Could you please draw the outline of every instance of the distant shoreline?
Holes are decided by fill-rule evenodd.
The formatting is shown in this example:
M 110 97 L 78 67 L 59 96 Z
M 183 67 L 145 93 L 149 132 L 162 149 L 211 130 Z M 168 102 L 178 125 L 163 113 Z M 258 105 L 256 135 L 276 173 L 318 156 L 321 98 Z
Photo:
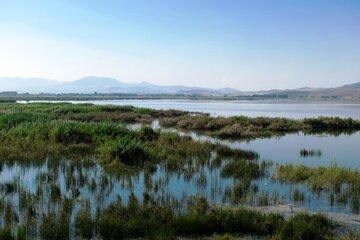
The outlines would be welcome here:
M 222 97 L 208 96 L 189 96 L 167 95 L 124 95 L 96 94 L 98 95 L 90 94 L 22 94 L 18 94 L 13 96 L 0 96 L 0 102 L 32 101 L 85 101 L 108 100 L 106 101 L 115 100 L 181 100 L 204 101 L 238 101 L 261 102 L 288 103 L 300 102 L 301 103 L 318 103 L 322 102 L 327 103 L 360 104 L 360 99 L 334 99 L 312 98 L 281 98 L 261 96 L 231 96 L 227 97 L 223 96 Z

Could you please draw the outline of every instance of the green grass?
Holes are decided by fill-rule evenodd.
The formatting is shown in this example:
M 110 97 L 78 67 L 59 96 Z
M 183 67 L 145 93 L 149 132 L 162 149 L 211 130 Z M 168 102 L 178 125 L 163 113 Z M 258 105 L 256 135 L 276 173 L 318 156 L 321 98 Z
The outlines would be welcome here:
M 323 215 L 317 214 L 312 215 L 303 213 L 286 220 L 282 216 L 275 214 L 264 214 L 260 212 L 243 208 L 232 209 L 228 208 L 218 208 L 209 206 L 206 200 L 198 197 L 194 197 L 189 200 L 188 209 L 184 212 L 176 212 L 168 206 L 129 204 L 125 206 L 117 204 L 110 206 L 99 214 L 96 219 L 96 228 L 99 235 L 106 239 L 139 238 L 139 237 L 154 238 L 159 234 L 161 228 L 162 234 L 169 238 L 172 236 L 210 236 L 216 233 L 221 234 L 229 233 L 234 234 L 254 234 L 261 236 L 273 237 L 273 239 L 292 239 L 291 236 L 295 236 L 295 239 L 329 239 L 334 236 L 335 225 Z
M 180 236 L 194 238 L 221 234 L 232 235 L 246 234 L 264 237 L 271 239 L 335 239 L 337 227 L 333 222 L 323 215 L 303 213 L 294 215 L 287 220 L 279 214 L 265 213 L 245 208 L 236 208 L 218 207 L 210 205 L 204 197 L 190 197 L 182 210 L 171 204 L 161 204 L 151 203 L 141 204 L 132 193 L 126 205 L 119 201 L 98 209 L 95 218 L 91 217 L 89 205 L 81 206 L 75 217 L 75 237 L 82 239 L 90 239 L 96 236 L 101 239 L 135 239 L 139 238 L 152 239 L 173 239 Z M 70 239 L 70 220 L 73 203 L 72 199 L 62 199 L 57 210 L 51 210 L 42 214 L 39 229 L 41 239 Z M 0 239 L 27 239 L 32 237 L 30 226 L 18 227 L 16 233 L 8 226 L 0 228 Z
M 333 223 L 325 216 L 320 214 L 310 215 L 306 213 L 300 213 L 290 218 L 287 222 L 286 220 L 282 226 L 277 229 L 277 235 L 272 239 L 291 240 L 308 240 L 315 239 L 322 240 L 331 239 L 333 234 L 332 232 L 334 227 Z
M 158 110 L 142 108 L 138 108 L 130 106 L 114 106 L 108 105 L 104 106 L 88 104 L 50 103 L 33 103 L 29 104 L 7 103 L 0 103 L 0 128 L 10 128 L 22 123 L 32 123 L 37 122 L 42 123 L 54 120 L 65 120 L 83 122 L 104 122 L 127 123 L 150 123 L 158 118 L 162 127 L 175 127 L 180 129 L 200 131 L 211 136 L 227 139 L 251 139 L 259 137 L 263 137 L 280 136 L 289 133 L 301 131 L 308 133 L 319 133 L 324 132 L 337 134 L 343 132 L 360 130 L 360 121 L 348 118 L 328 117 L 310 118 L 302 120 L 296 120 L 284 118 L 278 118 L 260 117 L 252 118 L 243 116 L 225 117 L 212 117 L 207 114 L 201 114 L 193 115 L 188 112 L 175 110 Z
M 324 192 L 328 193 L 331 204 L 332 204 L 336 198 L 338 203 L 346 204 L 351 198 L 351 206 L 354 212 L 359 212 L 360 180 L 360 172 L 357 170 L 341 167 L 335 164 L 328 167 L 309 167 L 302 165 L 295 166 L 291 164 L 277 166 L 276 170 L 273 175 L 273 179 L 285 183 L 303 183 L 307 185 L 311 191 L 317 193 Z
M 359 130 L 360 128 L 360 121 L 348 118 L 344 119 L 336 117 L 323 117 L 300 120 L 296 120 L 284 118 L 278 118 L 260 117 L 252 118 L 243 116 L 227 117 L 229 118 L 219 117 L 213 117 L 206 115 L 199 115 L 197 116 L 191 116 L 169 117 L 160 119 L 161 126 L 168 127 L 175 127 L 179 129 L 202 131 L 206 134 L 212 136 L 227 139 L 251 139 L 261 137 L 268 137 L 282 135 L 289 133 L 301 131 L 308 133 L 315 132 L 317 133 L 324 132 Z
M 87 155 L 95 155 L 99 163 L 112 172 L 121 174 L 127 171 L 139 170 L 145 166 L 154 166 L 161 163 L 169 171 L 178 171 L 188 165 L 199 167 L 207 164 L 212 153 L 216 153 L 221 158 L 257 159 L 258 155 L 253 152 L 230 148 L 223 145 L 197 141 L 185 136 L 181 136 L 176 133 L 156 131 L 146 125 L 137 130 L 129 130 L 122 122 L 118 123 L 111 121 L 77 121 L 64 119 L 60 120 L 57 116 L 63 116 L 69 113 L 86 113 L 94 108 L 109 112 L 121 113 L 131 111 L 137 111 L 136 108 L 128 107 L 96 106 L 92 105 L 51 104 L 42 104 L 16 105 L 7 104 L 7 112 L 14 108 L 20 110 L 19 114 L 24 115 L 12 124 L 8 123 L 0 132 L 0 160 L 24 162 L 37 161 L 42 161 L 48 158 L 58 158 L 66 156 L 77 156 L 81 158 Z M 23 111 L 36 109 L 43 115 L 48 114 L 47 120 L 35 117 L 25 121 L 27 114 Z M 2 117 L 7 115 L 12 113 L 5 113 Z M 148 112 L 143 109 L 139 112 Z M 50 107 L 52 114 L 48 112 Z

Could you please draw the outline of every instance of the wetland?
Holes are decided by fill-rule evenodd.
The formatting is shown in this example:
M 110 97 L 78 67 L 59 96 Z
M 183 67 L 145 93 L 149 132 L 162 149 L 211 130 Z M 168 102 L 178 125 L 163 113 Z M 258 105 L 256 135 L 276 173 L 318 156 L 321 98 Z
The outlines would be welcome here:
M 298 119 L 242 116 L 224 117 L 195 112 L 176 110 L 158 110 L 128 106 L 58 103 L 0 103 L 0 239 L 109 239 L 144 238 L 148 239 L 199 238 L 237 239 L 242 237 L 276 239 L 357 239 L 360 204 L 359 139 L 360 121 L 352 118 L 324 117 Z

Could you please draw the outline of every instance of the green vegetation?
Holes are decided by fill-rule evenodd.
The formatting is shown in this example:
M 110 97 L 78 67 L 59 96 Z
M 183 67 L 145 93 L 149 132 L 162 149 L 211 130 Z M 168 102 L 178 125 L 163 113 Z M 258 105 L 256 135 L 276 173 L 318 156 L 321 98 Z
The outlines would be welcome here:
M 87 206 L 83 208 L 82 208 L 77 215 L 76 220 L 76 225 L 77 233 L 80 237 L 81 235 L 83 239 L 91 239 L 93 235 L 94 229 L 94 222 L 91 216 L 90 208 L 91 207 Z
M 305 196 L 304 193 L 297 189 L 293 192 L 293 200 L 296 202 L 300 202 L 298 201 L 303 202 L 305 200 Z
M 274 239 L 290 239 L 294 240 L 315 239 L 320 239 L 318 240 L 327 239 L 331 239 L 332 233 L 333 228 L 334 228 L 333 224 L 329 219 L 324 216 L 320 214 L 316 214 L 309 217 L 309 215 L 305 213 L 301 213 L 292 217 L 286 222 L 284 224 L 279 231 L 277 235 Z
M 270 137 L 274 135 L 283 135 L 287 133 L 302 131 L 306 133 L 317 132 L 360 130 L 360 121 L 351 119 L 343 119 L 336 117 L 321 117 L 312 119 L 296 120 L 281 118 L 273 118 L 263 117 L 251 118 L 243 116 L 229 117 L 213 117 L 206 115 L 198 115 L 196 116 L 165 117 L 159 120 L 162 127 L 175 127 L 181 129 L 188 130 L 203 131 L 205 134 L 226 139 L 239 139 L 243 138 L 248 139 L 260 137 Z
M 282 118 L 273 118 L 263 117 L 251 118 L 243 116 L 226 117 L 212 117 L 207 114 L 199 114 L 194 115 L 188 112 L 173 110 L 157 110 L 133 107 L 131 106 L 113 106 L 107 105 L 103 106 L 88 104 L 52 103 L 33 103 L 29 104 L 7 103 L 0 103 L 0 128 L 7 128 L 12 127 L 24 122 L 28 123 L 37 122 L 46 122 L 56 120 L 69 120 L 81 122 L 105 122 L 128 123 L 144 123 L 148 124 L 158 119 L 162 127 L 175 127 L 179 129 L 199 131 L 211 136 L 227 139 L 248 139 L 260 137 L 267 137 L 302 131 L 306 133 L 315 133 L 328 132 L 336 134 L 340 132 L 344 132 L 360 130 L 360 121 L 348 118 L 328 117 L 311 118 L 302 120 L 297 120 Z
M 201 205 L 189 206 L 188 212 L 183 214 L 176 214 L 168 206 L 131 206 L 130 204 L 126 207 L 116 205 L 112 205 L 98 216 L 97 221 L 99 235 L 107 239 L 116 239 L 136 237 L 142 237 L 155 238 L 158 234 L 169 237 L 179 235 L 208 235 L 214 233 L 224 233 L 228 232 L 235 233 L 256 233 L 260 235 L 269 235 L 273 234 L 277 224 L 284 220 L 281 216 L 272 215 L 267 216 L 257 212 L 243 209 L 233 210 L 227 209 L 205 208 Z M 161 233 L 158 232 L 161 228 Z
M 279 196 L 270 192 L 259 192 L 258 181 L 268 175 L 269 162 L 259 160 L 260 156 L 256 152 L 230 148 L 224 144 L 207 141 L 197 141 L 188 136 L 174 132 L 155 130 L 147 125 L 158 118 L 163 125 L 192 130 L 201 130 L 210 135 L 228 138 L 245 138 L 270 136 L 296 131 L 324 130 L 335 127 L 339 129 L 358 129 L 359 122 L 353 120 L 325 119 L 314 121 L 308 119 L 301 121 L 278 118 L 248 118 L 244 117 L 216 118 L 205 115 L 192 115 L 188 112 L 155 110 L 120 106 L 97 106 L 89 104 L 76 105 L 64 103 L 53 104 L 45 103 L 28 104 L 0 103 L 0 174 L 3 169 L 16 172 L 14 178 L 0 183 L 0 239 L 91 239 L 95 237 L 101 239 L 143 238 L 150 239 L 171 239 L 177 236 L 191 237 L 202 236 L 215 236 L 222 240 L 247 234 L 274 239 L 331 239 L 336 237 L 336 226 L 323 215 L 302 213 L 286 218 L 277 214 L 265 214 L 243 206 L 267 206 L 278 202 Z M 359 172 L 334 166 L 330 168 L 313 168 L 286 165 L 277 167 L 274 179 L 289 183 L 306 183 L 315 192 L 325 191 L 332 194 L 333 201 L 346 204 L 350 201 L 353 210 L 360 209 L 360 177 Z M 188 185 L 202 193 L 211 193 L 205 197 L 195 197 L 184 191 L 179 197 L 169 191 L 173 181 Z M 296 189 L 290 197 L 295 201 L 304 201 L 305 194 Z M 22 172 L 25 168 L 29 170 L 29 176 L 35 175 L 33 182 L 21 179 L 28 175 Z M 126 126 L 130 123 L 145 123 L 139 128 L 133 129 Z M 306 155 L 313 155 L 307 149 Z
M 303 213 L 294 215 L 287 220 L 282 215 L 269 213 L 265 214 L 258 211 L 242 207 L 238 208 L 220 207 L 210 204 L 204 197 L 190 196 L 183 206 L 170 203 L 159 204 L 151 200 L 146 203 L 140 203 L 133 193 L 129 195 L 126 205 L 122 203 L 121 199 L 105 206 L 99 206 L 93 218 L 90 206 L 88 202 L 81 206 L 75 217 L 75 233 L 74 237 L 82 239 L 91 239 L 95 236 L 101 239 L 132 239 L 136 238 L 155 239 L 173 239 L 177 236 L 191 237 L 202 236 L 211 236 L 224 233 L 228 240 L 231 235 L 247 234 L 265 237 L 272 239 L 335 239 L 337 230 L 337 226 L 330 220 L 321 214 L 311 214 Z M 75 199 L 65 198 L 49 202 L 48 211 L 44 213 L 34 213 L 41 218 L 39 228 L 41 239 L 70 239 L 70 221 L 73 207 L 76 201 Z M 14 234 L 10 224 L 0 228 L 0 239 L 28 239 L 36 236 L 33 220 L 34 218 L 29 211 L 25 211 L 27 221 L 24 226 L 19 226 Z
M 360 172 L 349 168 L 340 167 L 335 164 L 328 167 L 315 167 L 313 168 L 302 165 L 295 166 L 290 164 L 279 165 L 273 175 L 273 178 L 278 181 L 286 183 L 303 183 L 307 184 L 310 190 L 317 193 L 323 191 L 329 194 L 330 202 L 333 202 L 336 198 L 337 202 L 345 204 L 351 199 L 351 206 L 354 212 L 358 212 L 360 202 L 359 198 L 360 194 Z
M 58 103 L 33 103 L 29 104 L 9 103 L 0 103 L 0 113 L 4 114 L 0 118 L 0 126 L 14 126 L 23 122 L 37 122 L 41 121 L 43 122 L 51 120 L 69 120 L 87 122 L 100 122 L 105 121 L 129 123 L 150 123 L 155 119 L 163 117 L 174 117 L 188 115 L 188 112 L 173 110 L 155 110 L 143 108 L 137 108 L 130 106 L 119 106 L 84 104 Z

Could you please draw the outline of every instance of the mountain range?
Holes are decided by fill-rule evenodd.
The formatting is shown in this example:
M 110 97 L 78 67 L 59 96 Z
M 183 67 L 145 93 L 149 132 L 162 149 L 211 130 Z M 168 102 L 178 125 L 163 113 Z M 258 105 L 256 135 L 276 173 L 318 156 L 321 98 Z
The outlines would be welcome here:
M 152 84 L 147 82 L 133 83 L 124 83 L 112 78 L 98 77 L 86 77 L 73 81 L 65 82 L 61 82 L 38 78 L 17 78 L 0 78 L 0 91 L 16 91 L 20 93 L 31 93 L 35 94 L 42 93 L 78 93 L 91 94 L 95 92 L 106 94 L 116 93 L 129 94 L 183 94 L 226 95 L 224 94 L 233 95 L 241 93 L 240 91 L 232 88 L 225 88 L 217 89 L 182 86 L 163 86 Z
M 95 93 L 104 94 L 134 94 L 143 95 L 166 94 L 181 94 L 186 95 L 209 96 L 280 96 L 290 98 L 316 98 L 351 99 L 360 99 L 360 82 L 332 88 L 312 88 L 304 87 L 304 88 L 280 90 L 276 89 L 263 91 L 242 91 L 232 88 L 222 88 L 218 89 L 183 86 L 179 85 L 171 86 L 164 86 L 152 84 L 147 82 L 133 83 L 124 83 L 112 78 L 100 77 L 86 77 L 74 81 L 62 82 L 39 78 L 22 78 L 16 77 L 14 78 L 0 78 L 0 92 L 11 91 L 15 91 L 19 93 L 32 93 L 30 94 L 47 93 L 57 94 L 66 93 L 72 93 L 91 94 Z

